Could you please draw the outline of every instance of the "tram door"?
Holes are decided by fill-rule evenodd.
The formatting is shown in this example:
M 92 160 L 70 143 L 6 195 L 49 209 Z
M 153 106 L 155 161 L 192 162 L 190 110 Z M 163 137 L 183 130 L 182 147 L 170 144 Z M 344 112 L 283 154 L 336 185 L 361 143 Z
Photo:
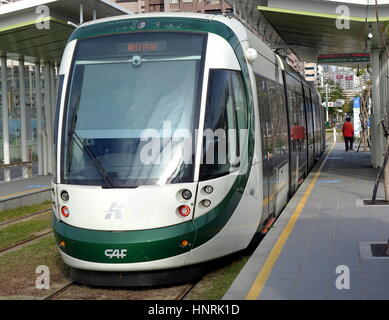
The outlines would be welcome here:
M 321 155 L 321 139 L 320 114 L 319 116 L 320 110 L 318 104 L 316 95 L 315 93 L 311 91 L 311 98 L 313 109 L 313 114 L 314 134 L 314 140 L 315 160 L 319 160 L 319 159 Z
M 308 87 L 304 86 L 305 111 L 305 113 L 307 125 L 306 132 L 307 130 L 307 135 L 308 153 L 307 151 L 308 159 L 308 171 L 313 167 L 315 160 L 314 139 L 314 130 L 313 117 L 312 104 L 310 95 L 310 91 Z
M 273 137 L 273 130 L 270 116 L 268 84 L 266 80 L 258 77 L 256 79 L 257 86 L 258 100 L 262 141 L 262 155 L 263 177 L 263 217 L 266 218 L 275 212 L 275 189 L 274 184 L 275 180 L 274 175 L 274 161 L 273 156 L 274 152 Z
M 308 170 L 307 166 L 308 162 L 308 150 L 307 146 L 305 106 L 304 102 L 303 89 L 301 82 L 287 73 L 285 77 L 287 85 L 287 93 L 289 113 L 289 126 L 291 140 L 290 151 L 290 174 L 291 178 L 290 187 L 290 195 L 293 195 L 299 186 L 300 186 L 307 174 Z

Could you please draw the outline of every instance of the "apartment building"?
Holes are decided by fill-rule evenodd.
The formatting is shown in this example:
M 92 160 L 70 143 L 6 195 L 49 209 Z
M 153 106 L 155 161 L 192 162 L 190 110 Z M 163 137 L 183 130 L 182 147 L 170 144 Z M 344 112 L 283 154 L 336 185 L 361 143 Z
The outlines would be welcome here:
M 231 8 L 224 0 L 134 0 L 115 0 L 114 2 L 136 13 L 151 12 L 179 12 L 177 11 L 186 12 L 199 12 L 203 13 L 220 12 L 224 12 Z
M 317 63 L 304 63 L 305 79 L 305 80 L 309 82 L 313 82 L 317 86 L 322 86 L 324 83 L 323 71 L 323 67 L 320 65 L 315 64 Z

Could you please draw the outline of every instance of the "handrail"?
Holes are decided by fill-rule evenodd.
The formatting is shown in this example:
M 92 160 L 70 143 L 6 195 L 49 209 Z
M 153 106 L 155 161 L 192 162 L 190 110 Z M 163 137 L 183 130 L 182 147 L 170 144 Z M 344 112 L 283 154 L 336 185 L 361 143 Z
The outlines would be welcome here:
M 32 165 L 32 161 L 27 161 L 23 162 L 17 162 L 6 164 L 0 164 L 0 168 L 5 168 L 19 166 L 27 166 Z

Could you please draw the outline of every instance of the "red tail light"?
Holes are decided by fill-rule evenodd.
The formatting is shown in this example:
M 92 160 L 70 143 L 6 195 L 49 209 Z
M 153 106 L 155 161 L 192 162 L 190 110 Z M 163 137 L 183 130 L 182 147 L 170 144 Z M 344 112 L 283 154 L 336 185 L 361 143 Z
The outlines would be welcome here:
M 61 209 L 61 213 L 64 217 L 68 217 L 70 213 L 69 208 L 65 206 L 64 205 Z
M 179 207 L 178 210 L 180 215 L 185 217 L 189 215 L 191 210 L 190 211 L 190 207 L 186 205 L 183 205 Z

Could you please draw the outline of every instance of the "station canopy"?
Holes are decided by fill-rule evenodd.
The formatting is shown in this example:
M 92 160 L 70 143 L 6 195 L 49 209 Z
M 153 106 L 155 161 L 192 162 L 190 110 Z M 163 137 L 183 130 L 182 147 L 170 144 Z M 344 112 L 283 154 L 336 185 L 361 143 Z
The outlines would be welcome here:
M 74 24 L 80 24 L 80 15 L 84 21 L 92 20 L 94 16 L 100 18 L 133 13 L 126 9 L 108 0 L 82 0 L 82 9 L 79 0 L 24 0 L 8 4 L 0 5 L 0 52 L 6 52 L 8 57 L 12 59 L 17 59 L 21 56 L 25 57 L 25 61 L 34 62 L 38 59 L 45 61 L 59 62 L 68 38 L 74 29 Z M 43 22 L 47 23 L 48 29 L 42 28 Z M 72 21 L 73 25 L 68 23 Z
M 311 62 L 317 62 L 320 55 L 327 59 L 332 54 L 332 62 L 327 64 L 340 64 L 344 66 L 355 66 L 355 64 L 367 64 L 366 56 L 360 55 L 361 60 L 358 59 L 358 54 L 369 54 L 371 49 L 384 48 L 385 34 L 389 29 L 389 0 L 351 0 L 347 1 L 319 0 L 226 0 L 240 12 L 247 22 L 258 29 L 258 20 L 264 19 L 278 35 L 266 36 L 267 40 L 273 48 L 290 48 L 302 61 Z M 337 23 L 346 26 L 349 21 L 349 29 L 342 29 L 337 27 Z M 347 14 L 348 18 L 344 20 L 342 16 Z M 373 34 L 373 38 L 369 39 L 369 33 Z M 274 41 L 278 37 L 283 40 Z M 259 32 L 267 31 L 262 28 Z

